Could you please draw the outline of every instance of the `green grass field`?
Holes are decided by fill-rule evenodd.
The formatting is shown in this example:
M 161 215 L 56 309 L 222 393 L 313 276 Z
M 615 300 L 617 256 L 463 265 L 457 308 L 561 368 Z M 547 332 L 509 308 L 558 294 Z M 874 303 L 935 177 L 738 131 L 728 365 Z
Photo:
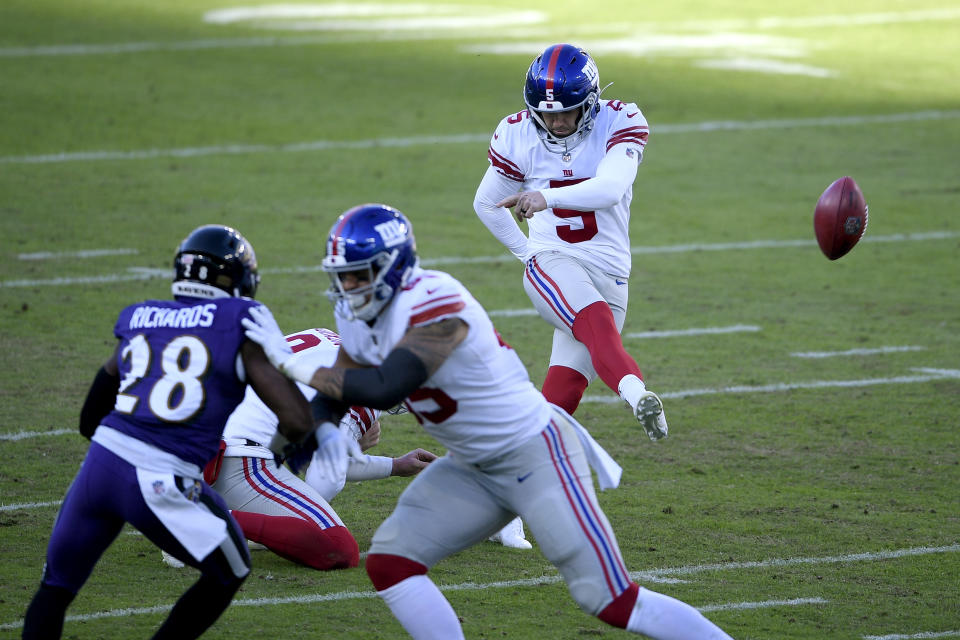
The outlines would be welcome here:
M 895 639 L 960 637 L 960 88 L 960 3 L 943 0 L 777 3 L 682 0 L 674 3 L 473 2 L 324 4 L 312 17 L 246 18 L 226 0 L 3 0 L 0 14 L 0 448 L 0 638 L 19 636 L 24 611 L 37 585 L 57 507 L 88 445 L 74 427 L 94 372 L 112 351 L 112 325 L 121 307 L 147 297 L 167 298 L 173 249 L 186 233 L 204 222 L 237 226 L 255 246 L 264 280 L 258 293 L 286 330 L 333 325 L 320 263 L 325 233 L 340 212 L 361 202 L 389 202 L 411 216 L 424 262 L 453 273 L 488 308 L 502 336 L 516 348 L 537 385 L 544 380 L 551 330 L 537 317 L 502 312 L 531 308 L 521 288 L 521 270 L 471 210 L 475 188 L 486 167 L 486 143 L 500 117 L 520 109 L 523 75 L 534 54 L 551 42 L 576 41 L 594 55 L 609 96 L 640 104 L 653 130 L 635 186 L 631 238 L 635 251 L 625 343 L 664 400 L 671 427 L 669 439 L 652 444 L 603 383 L 592 384 L 577 416 L 625 468 L 621 487 L 600 497 L 638 582 L 690 602 L 738 639 Z M 628 637 L 579 611 L 552 566 L 539 555 L 487 543 L 445 560 L 430 572 L 460 614 L 468 638 Z M 314 573 L 265 552 L 254 552 L 254 570 L 232 605 L 206 638 L 396 638 L 404 635 L 360 570 Z M 161 564 L 159 551 L 132 531 L 119 536 L 71 607 L 65 638 L 147 638 L 196 574 Z M 822 190 L 843 174 L 856 178 L 870 205 L 870 229 L 851 254 L 834 263 L 821 256 L 812 233 L 813 206 Z M 333 504 L 365 549 L 407 480 L 350 484 Z M 385 420 L 381 454 L 401 453 L 417 445 L 441 451 L 406 415 Z

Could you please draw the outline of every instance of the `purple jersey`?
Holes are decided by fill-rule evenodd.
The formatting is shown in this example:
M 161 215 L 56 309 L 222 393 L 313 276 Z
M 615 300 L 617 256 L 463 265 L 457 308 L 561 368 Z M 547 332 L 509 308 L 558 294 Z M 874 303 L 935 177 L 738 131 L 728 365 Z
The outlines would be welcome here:
M 114 332 L 121 343 L 118 364 L 121 380 L 114 409 L 102 420 L 102 424 L 175 455 L 184 461 L 203 467 L 216 453 L 226 419 L 243 398 L 246 384 L 239 376 L 242 369 L 238 364 L 239 350 L 245 338 L 241 320 L 257 302 L 247 298 L 204 299 L 180 297 L 176 300 L 150 300 L 129 306 L 120 313 Z

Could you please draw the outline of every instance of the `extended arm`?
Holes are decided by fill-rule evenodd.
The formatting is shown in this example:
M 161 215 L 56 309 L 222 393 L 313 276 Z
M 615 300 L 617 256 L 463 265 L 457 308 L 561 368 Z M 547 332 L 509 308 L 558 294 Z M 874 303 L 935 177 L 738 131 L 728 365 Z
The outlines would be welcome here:
M 466 336 L 469 328 L 460 318 L 450 318 L 427 325 L 412 328 L 388 355 L 382 364 L 376 367 L 349 369 L 338 367 L 316 369 L 308 383 L 322 393 L 336 400 L 383 410 L 393 407 L 422 385 L 443 363 Z
M 385 410 L 394 406 L 416 389 L 436 371 L 468 334 L 469 326 L 461 319 L 453 317 L 410 329 L 379 366 L 362 368 L 345 368 L 340 357 L 333 368 L 305 368 L 302 361 L 289 364 L 291 354 L 284 337 L 267 307 L 259 306 L 250 309 L 251 319 L 242 320 L 249 339 L 264 346 L 272 362 L 290 378 L 308 384 L 330 399 L 350 404 Z M 352 363 L 341 348 L 345 362 Z
M 476 192 L 474 203 L 474 209 L 480 219 L 495 237 L 511 251 L 518 259 L 523 260 L 526 252 L 527 238 L 507 209 L 497 203 L 515 193 L 520 185 L 515 181 L 502 177 L 491 165 L 487 170 Z
M 596 176 L 575 184 L 510 195 L 497 203 L 500 207 L 516 207 L 516 215 L 521 218 L 531 218 L 537 211 L 556 207 L 584 211 L 589 211 L 608 208 L 617 203 L 631 186 L 635 180 L 638 166 L 638 152 L 621 144 L 613 147 L 598 164 Z M 632 155 L 627 153 L 628 148 Z

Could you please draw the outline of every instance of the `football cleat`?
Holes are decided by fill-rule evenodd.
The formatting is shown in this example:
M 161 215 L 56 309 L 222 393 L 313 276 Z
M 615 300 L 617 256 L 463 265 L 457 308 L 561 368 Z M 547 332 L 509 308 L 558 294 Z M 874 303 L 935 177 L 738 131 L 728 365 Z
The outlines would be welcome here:
M 662 402 L 658 396 L 652 392 L 646 391 L 641 395 L 637 404 L 633 409 L 635 416 L 642 426 L 651 440 L 655 441 L 667 437 L 668 433 L 668 428 L 663 409 Z
M 489 538 L 490 541 L 497 542 L 507 547 L 521 549 L 532 549 L 532 544 L 525 538 L 522 521 L 521 517 L 517 517 L 499 531 Z

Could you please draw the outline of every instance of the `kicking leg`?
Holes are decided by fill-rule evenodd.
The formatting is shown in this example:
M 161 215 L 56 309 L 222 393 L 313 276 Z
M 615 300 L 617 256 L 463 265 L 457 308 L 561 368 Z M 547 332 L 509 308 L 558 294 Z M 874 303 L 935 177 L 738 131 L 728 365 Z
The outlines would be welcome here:
M 581 309 L 574 322 L 572 329 L 574 337 L 585 345 L 590 352 L 592 363 L 598 374 L 608 387 L 617 392 L 629 405 L 651 439 L 656 440 L 666 436 L 668 429 L 661 402 L 658 396 L 646 389 L 641 372 L 636 362 L 625 350 L 611 310 L 607 303 L 600 301 Z

